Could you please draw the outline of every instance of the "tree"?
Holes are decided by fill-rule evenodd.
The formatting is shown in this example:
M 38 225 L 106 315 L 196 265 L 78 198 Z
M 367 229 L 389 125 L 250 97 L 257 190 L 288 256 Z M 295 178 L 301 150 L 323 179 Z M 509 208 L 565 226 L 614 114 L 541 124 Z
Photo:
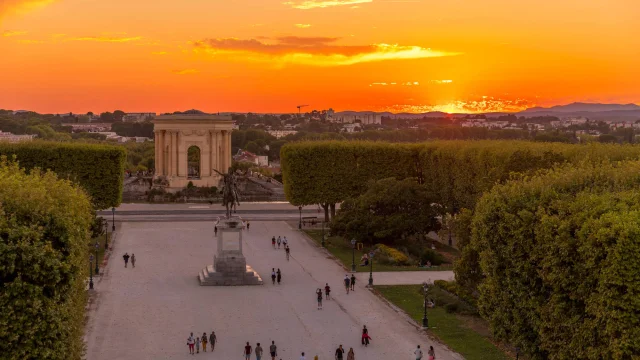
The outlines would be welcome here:
M 114 122 L 119 122 L 123 121 L 123 119 L 126 114 L 126 113 L 120 110 L 115 110 L 113 113 Z
M 68 180 L 59 180 L 54 173 L 34 171 L 28 174 L 15 163 L 8 163 L 4 157 L 0 162 L 0 322 L 0 354 L 3 359 L 81 359 L 83 352 L 83 330 L 86 299 L 85 281 L 89 266 L 87 247 L 94 213 L 87 194 Z
M 426 191 L 425 187 L 412 178 L 397 181 L 394 177 L 380 180 L 369 182 L 367 191 L 360 196 L 345 200 L 331 224 L 332 231 L 348 238 L 353 238 L 371 243 L 380 243 L 391 245 L 400 239 L 415 235 L 421 236 L 431 231 L 438 231 L 439 223 L 435 217 L 439 214 L 434 205 L 434 196 Z

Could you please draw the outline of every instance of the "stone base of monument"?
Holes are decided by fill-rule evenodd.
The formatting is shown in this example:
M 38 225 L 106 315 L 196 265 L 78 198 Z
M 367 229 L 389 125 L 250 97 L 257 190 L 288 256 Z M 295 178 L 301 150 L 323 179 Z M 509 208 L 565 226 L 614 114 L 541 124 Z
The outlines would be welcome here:
M 238 217 L 231 217 L 233 218 L 220 220 L 214 225 L 218 228 L 217 237 L 218 250 L 213 259 L 214 264 L 206 267 L 197 275 L 201 286 L 227 286 L 250 285 L 262 285 L 263 281 L 259 274 L 246 264 L 246 260 L 242 253 L 242 220 Z

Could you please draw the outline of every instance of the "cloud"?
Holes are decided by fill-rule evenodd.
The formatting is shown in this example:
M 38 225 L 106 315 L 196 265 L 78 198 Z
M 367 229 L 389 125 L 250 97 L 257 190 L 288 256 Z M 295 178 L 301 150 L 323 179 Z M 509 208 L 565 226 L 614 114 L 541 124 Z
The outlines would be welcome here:
M 25 31 L 18 31 L 5 30 L 2 34 L 3 37 L 8 37 L 19 36 L 27 34 L 27 32 Z
M 449 84 L 453 83 L 453 80 L 430 80 L 429 83 L 434 84 Z
M 78 41 L 84 41 L 107 42 L 126 42 L 137 41 L 142 39 L 143 38 L 139 36 L 133 37 L 126 37 L 104 36 L 89 36 L 87 37 L 80 37 L 71 39 L 71 40 Z
M 434 50 L 417 46 L 406 46 L 394 44 L 352 45 L 337 45 L 339 38 L 331 37 L 305 37 L 287 36 L 273 39 L 268 43 L 253 39 L 243 40 L 235 38 L 213 39 L 207 39 L 192 43 L 196 52 L 202 51 L 214 56 L 223 57 L 234 57 L 239 60 L 272 62 L 277 65 L 296 64 L 315 66 L 342 66 L 370 62 L 406 59 L 416 59 L 458 55 L 458 53 Z
M 172 70 L 172 73 L 179 75 L 188 75 L 195 74 L 199 73 L 199 71 L 195 69 L 183 69 L 181 70 Z
M 483 96 L 475 99 L 459 100 L 452 101 L 448 103 L 426 105 L 422 104 L 415 105 L 411 104 L 402 104 L 394 105 L 378 109 L 381 111 L 419 113 L 435 111 L 440 111 L 450 113 L 473 113 L 496 112 L 516 112 L 524 110 L 530 107 L 536 106 L 536 103 L 530 100 L 518 98 L 514 99 L 510 99 L 495 97 Z
M 383 82 L 376 82 L 369 84 L 369 87 L 378 86 L 396 85 L 407 86 L 419 86 L 419 82 L 415 81 L 413 82 L 404 82 L 400 83 L 394 82 L 389 83 Z
M 17 40 L 18 43 L 23 44 L 40 44 L 44 43 L 44 41 L 38 40 L 31 40 L 25 39 L 27 40 Z
M 311 27 L 311 24 L 296 24 L 293 26 L 300 28 L 307 28 Z
M 54 0 L 0 0 L 0 18 L 2 18 L 5 14 L 13 12 L 26 12 L 38 7 L 46 5 L 50 3 L 54 2 Z
M 358 4 L 369 3 L 373 2 L 373 0 L 307 0 L 303 1 L 289 1 L 282 3 L 285 5 L 291 6 L 292 8 L 306 10 L 310 9 L 323 8 L 333 7 L 338 6 L 345 6 L 352 5 L 352 8 Z
M 165 55 L 169 53 L 165 51 L 156 51 L 158 52 L 153 52 L 150 54 L 155 55 Z

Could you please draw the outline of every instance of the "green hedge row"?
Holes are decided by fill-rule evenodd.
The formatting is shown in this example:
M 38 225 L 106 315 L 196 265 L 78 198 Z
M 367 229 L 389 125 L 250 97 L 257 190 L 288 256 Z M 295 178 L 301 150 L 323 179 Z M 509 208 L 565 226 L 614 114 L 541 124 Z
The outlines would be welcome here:
M 28 174 L 15 163 L 8 163 L 4 159 L 0 161 L 0 359 L 81 359 L 83 351 L 83 330 L 86 295 L 84 280 L 88 274 L 87 241 L 93 216 L 93 208 L 85 191 L 67 180 L 59 180 L 53 172 Z
M 81 185 L 89 194 L 96 209 L 103 209 L 119 205 L 122 199 L 124 166 L 126 161 L 126 153 L 124 149 L 116 146 L 89 144 L 46 142 L 35 141 L 26 143 L 0 143 L 0 155 L 5 155 L 10 159 L 14 154 L 21 167 L 28 169 L 39 168 L 53 171 L 61 178 L 69 179 Z
M 495 335 L 520 347 L 536 359 L 634 359 L 640 356 L 640 162 L 603 163 L 570 165 L 525 179 L 496 186 L 478 202 L 472 222 L 472 237 L 469 245 L 479 257 L 480 270 L 483 275 L 479 288 L 479 305 L 482 316 L 488 320 Z
M 418 144 L 406 144 L 375 142 L 316 141 L 291 143 L 284 146 L 281 151 L 281 161 L 285 192 L 288 200 L 295 205 L 338 203 L 364 192 L 369 180 L 377 180 L 392 177 L 399 179 L 414 177 L 436 195 L 447 211 L 457 213 L 463 208 L 472 209 L 482 194 L 490 189 L 498 182 L 503 182 L 516 173 L 531 173 L 536 170 L 545 169 L 566 161 L 575 162 L 585 159 L 596 161 L 603 159 L 619 160 L 640 158 L 640 147 L 603 144 L 575 145 L 555 143 L 538 143 L 522 141 L 437 141 Z

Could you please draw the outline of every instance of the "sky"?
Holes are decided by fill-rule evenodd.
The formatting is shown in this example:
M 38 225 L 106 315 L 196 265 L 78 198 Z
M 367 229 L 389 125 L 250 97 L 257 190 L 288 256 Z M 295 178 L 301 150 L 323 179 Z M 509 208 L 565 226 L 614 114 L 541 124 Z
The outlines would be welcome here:
M 195 108 L 207 112 L 255 112 L 294 113 L 299 105 L 309 105 L 302 110 L 318 109 L 417 112 L 435 111 L 458 112 L 519 111 L 532 106 L 549 106 L 573 102 L 640 103 L 640 0 L 228 0 L 0 0 L 0 108 L 50 113 L 124 110 L 128 112 L 170 112 Z

